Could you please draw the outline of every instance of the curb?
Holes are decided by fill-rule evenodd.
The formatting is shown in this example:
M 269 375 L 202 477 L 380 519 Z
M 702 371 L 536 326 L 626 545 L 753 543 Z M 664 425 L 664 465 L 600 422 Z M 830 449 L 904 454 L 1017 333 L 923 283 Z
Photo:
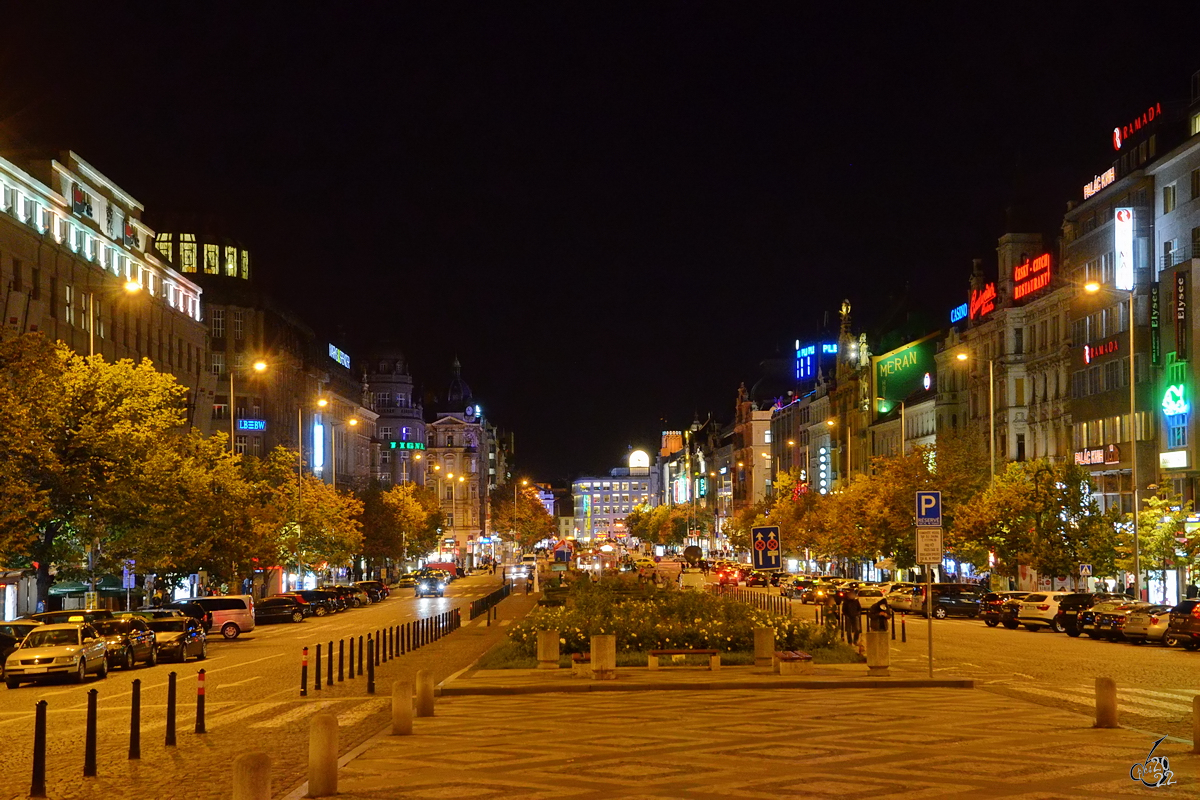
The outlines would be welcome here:
M 887 679 L 803 680 L 786 679 L 777 681 L 733 681 L 718 683 L 698 682 L 648 683 L 627 684 L 594 681 L 557 685 L 546 684 L 478 687 L 441 685 L 439 695 L 443 697 L 512 695 L 554 693 L 739 690 L 756 689 L 879 689 L 918 688 L 954 688 L 975 689 L 975 681 L 971 679 Z

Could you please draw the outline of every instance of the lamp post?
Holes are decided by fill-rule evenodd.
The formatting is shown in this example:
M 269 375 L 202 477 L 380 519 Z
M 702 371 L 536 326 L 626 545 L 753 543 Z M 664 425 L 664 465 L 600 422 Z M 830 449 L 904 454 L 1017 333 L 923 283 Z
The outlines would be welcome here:
M 337 429 L 341 427 L 348 427 L 352 428 L 358 424 L 357 418 L 352 417 L 342 422 L 330 421 L 331 439 L 331 487 L 336 490 L 337 466 L 337 444 L 336 437 Z
M 988 407 L 989 411 L 989 450 L 990 484 L 994 486 L 995 476 L 995 424 L 994 401 L 994 359 L 987 359 L 988 367 L 989 395 Z M 967 352 L 961 352 L 956 355 L 957 360 L 965 362 L 970 358 Z
M 901 413 L 900 416 L 900 456 L 906 454 L 906 442 L 905 401 L 901 399 L 900 404 Z M 876 400 L 885 403 L 890 402 L 885 398 L 876 396 Z
M 235 452 L 234 441 L 236 436 L 235 432 L 237 413 L 236 399 L 234 385 L 234 376 L 235 368 L 230 364 L 228 368 L 229 374 L 229 393 L 230 415 L 230 441 L 231 453 Z M 252 369 L 260 373 L 266 370 L 268 365 L 262 360 L 253 362 Z
M 1130 451 L 1133 510 L 1133 543 L 1135 599 L 1140 600 L 1142 583 L 1140 564 L 1139 511 L 1140 504 L 1137 447 L 1135 353 L 1135 319 L 1134 315 L 1135 287 L 1128 290 L 1104 287 L 1095 282 L 1089 282 L 1083 286 L 1086 292 L 1094 294 L 1105 288 L 1111 292 L 1125 294 L 1128 299 L 1128 314 L 1127 318 L 1129 358 Z

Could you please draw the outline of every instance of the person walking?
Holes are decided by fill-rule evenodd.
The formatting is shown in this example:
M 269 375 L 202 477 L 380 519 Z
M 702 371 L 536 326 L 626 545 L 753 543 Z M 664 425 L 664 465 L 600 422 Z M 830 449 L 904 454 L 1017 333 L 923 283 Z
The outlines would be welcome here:
M 862 607 L 856 592 L 848 592 L 842 603 L 842 611 L 845 622 L 847 642 L 853 645 L 858 643 L 861 630 Z

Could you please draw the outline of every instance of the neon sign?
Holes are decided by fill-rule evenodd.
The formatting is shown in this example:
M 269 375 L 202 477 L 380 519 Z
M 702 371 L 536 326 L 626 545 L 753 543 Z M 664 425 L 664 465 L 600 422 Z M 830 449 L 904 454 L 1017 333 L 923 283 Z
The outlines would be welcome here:
M 968 317 L 969 305 L 968 303 L 964 303 L 950 310 L 950 320 L 953 325 Z
M 1168 387 L 1164 395 L 1162 402 L 1162 407 L 1163 411 L 1166 416 L 1174 416 L 1189 413 L 1190 407 L 1185 397 L 1183 384 L 1173 385 Z
M 982 290 L 972 290 L 969 303 L 968 315 L 971 320 L 980 318 L 992 312 L 995 308 L 996 292 L 996 287 L 994 283 L 988 283 Z
M 1161 103 L 1157 103 L 1150 107 L 1138 117 L 1126 125 L 1114 128 L 1112 136 L 1113 145 L 1115 150 L 1120 150 L 1125 140 L 1132 134 L 1147 126 L 1162 114 Z
M 1084 345 L 1084 362 L 1089 364 L 1095 359 L 1101 356 L 1107 355 L 1118 351 L 1119 347 L 1119 340 L 1113 339 L 1097 345 Z
M 424 450 L 425 446 L 423 443 L 406 441 L 389 441 L 389 449 L 410 450 Z
M 1083 190 L 1083 195 L 1084 199 L 1088 199 L 1115 181 L 1115 167 L 1111 167 L 1105 172 L 1097 176 L 1089 183 L 1084 185 Z
M 1013 276 L 1014 285 L 1013 292 L 1014 299 L 1020 299 L 1048 286 L 1051 278 L 1051 257 L 1048 252 L 1033 259 L 1027 259 L 1021 264 L 1014 267 Z
M 1133 248 L 1133 209 L 1128 207 L 1121 207 L 1114 210 L 1115 227 L 1114 232 L 1114 243 L 1116 259 L 1115 276 L 1115 284 L 1117 288 L 1126 291 L 1132 291 L 1134 283 Z
M 1179 361 L 1187 358 L 1188 330 L 1188 296 L 1189 270 L 1181 270 L 1176 271 L 1175 280 L 1175 317 L 1176 339 L 1176 357 Z
M 823 495 L 828 493 L 829 469 L 829 449 L 823 446 L 819 448 L 819 493 Z
M 266 429 L 266 423 L 264 420 L 254 419 L 237 419 L 237 430 L 248 431 L 262 431 Z
M 328 345 L 330 358 L 348 369 L 350 368 L 350 359 L 348 355 L 332 344 Z

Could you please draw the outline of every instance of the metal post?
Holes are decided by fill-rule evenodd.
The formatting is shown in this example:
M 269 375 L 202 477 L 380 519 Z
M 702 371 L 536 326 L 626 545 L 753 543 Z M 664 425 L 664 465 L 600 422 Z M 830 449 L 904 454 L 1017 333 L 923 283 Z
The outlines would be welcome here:
M 202 667 L 198 672 L 196 719 L 195 728 L 195 733 L 200 734 L 206 733 L 205 722 L 205 687 L 206 671 Z
M 1133 508 L 1133 545 L 1135 584 L 1135 600 L 1141 601 L 1142 597 L 1141 589 L 1142 585 L 1140 564 L 1139 509 L 1139 482 L 1137 448 L 1135 349 L 1134 306 L 1134 288 L 1129 291 L 1129 312 L 1128 317 L 1130 373 L 1129 381 L 1130 393 L 1130 428 L 1131 472 Z
M 375 694 L 375 662 L 378 657 L 378 650 L 377 643 L 368 636 L 367 643 L 368 650 L 367 667 L 367 694 Z
M 45 787 L 45 771 L 46 725 L 47 701 L 41 700 L 35 704 L 35 718 L 33 758 L 31 786 L 29 796 L 35 798 L 46 798 Z
M 338 668 L 337 681 L 340 683 L 344 681 L 344 639 L 340 639 L 338 643 Z
M 994 360 L 988 359 L 989 375 L 989 423 L 990 485 L 994 487 L 995 475 L 995 464 L 996 460 L 995 451 L 995 425 L 994 402 Z
M 83 772 L 85 777 L 95 777 L 97 773 L 96 757 L 97 699 L 98 693 L 96 689 L 89 689 L 87 697 L 87 710 L 85 736 L 85 756 Z
M 902 613 L 901 624 L 901 642 L 905 644 L 907 640 L 906 631 L 906 614 Z
M 933 648 L 932 607 L 931 578 L 931 565 L 925 564 L 926 584 L 926 604 L 927 631 L 928 645 L 928 667 L 929 677 L 933 678 Z
M 133 679 L 131 686 L 131 707 L 129 752 L 128 759 L 133 760 L 140 759 L 140 691 L 141 683 L 140 679 Z
M 332 687 L 334 681 L 334 675 L 333 660 L 334 654 L 333 641 L 329 640 L 328 645 L 326 677 L 326 685 Z
M 319 642 L 316 646 L 315 673 L 314 689 L 320 691 L 321 687 L 322 645 Z
M 168 681 L 166 730 L 165 739 L 165 746 L 176 746 L 176 672 L 171 672 L 168 676 Z
M 305 697 L 308 695 L 308 648 L 307 646 L 302 649 L 301 687 L 300 696 Z
M 355 677 L 355 640 L 352 635 L 349 639 L 349 678 L 352 679 Z M 359 664 L 359 669 L 361 672 L 361 661 Z
M 377 667 L 380 663 L 380 652 L 382 648 L 379 645 L 381 640 L 380 637 L 380 632 L 378 628 L 375 633 L 375 645 L 373 653 L 373 662 Z M 372 653 L 368 651 L 368 660 L 370 663 Z
M 359 646 L 358 659 L 358 675 L 362 677 L 363 671 L 364 649 L 364 640 L 362 635 L 360 635 L 358 641 Z

